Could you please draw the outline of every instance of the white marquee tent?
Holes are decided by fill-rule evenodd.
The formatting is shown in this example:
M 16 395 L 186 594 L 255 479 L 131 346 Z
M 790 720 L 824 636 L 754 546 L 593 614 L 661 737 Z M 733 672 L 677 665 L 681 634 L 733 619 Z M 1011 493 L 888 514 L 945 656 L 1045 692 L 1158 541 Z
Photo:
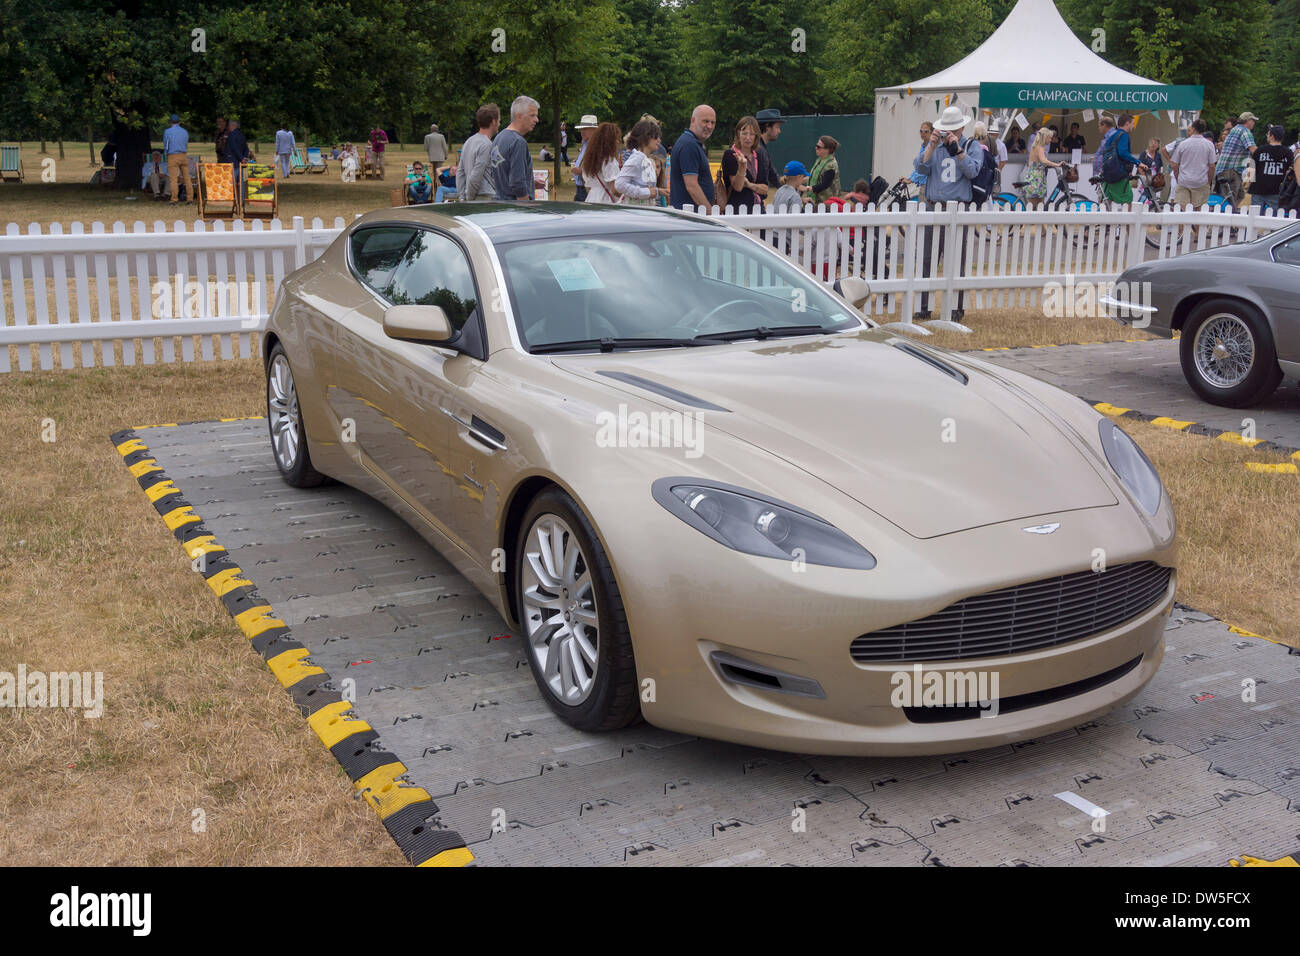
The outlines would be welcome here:
M 969 135 L 975 121 L 994 118 L 1005 137 L 1008 125 L 1020 111 L 1026 120 L 1043 119 L 1066 135 L 1071 122 L 1078 122 L 1091 151 L 1099 142 L 1096 111 L 1045 109 L 980 109 L 979 96 L 980 83 L 1079 84 L 1158 87 L 1162 85 L 1121 69 L 1103 59 L 1076 37 L 1050 0 L 1020 0 L 1002 24 L 980 47 L 957 63 L 933 75 L 912 82 L 876 90 L 873 171 L 891 182 L 912 172 L 912 164 L 920 145 L 919 129 L 921 121 L 937 119 L 946 105 L 957 104 L 971 119 L 963 135 Z M 1134 136 L 1134 150 L 1144 147 L 1149 136 L 1158 136 L 1166 144 L 1176 138 L 1187 115 L 1163 112 L 1157 118 L 1149 113 L 1140 114 L 1138 129 Z

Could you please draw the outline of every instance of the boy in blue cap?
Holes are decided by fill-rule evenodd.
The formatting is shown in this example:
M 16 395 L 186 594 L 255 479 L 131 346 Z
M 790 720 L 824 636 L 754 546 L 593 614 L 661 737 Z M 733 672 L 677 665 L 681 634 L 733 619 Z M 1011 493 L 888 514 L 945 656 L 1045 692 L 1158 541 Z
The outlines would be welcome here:
M 802 193 L 807 191 L 808 170 L 801 162 L 794 160 L 786 164 L 780 186 L 775 195 L 773 203 L 773 212 L 800 212 L 804 201 Z

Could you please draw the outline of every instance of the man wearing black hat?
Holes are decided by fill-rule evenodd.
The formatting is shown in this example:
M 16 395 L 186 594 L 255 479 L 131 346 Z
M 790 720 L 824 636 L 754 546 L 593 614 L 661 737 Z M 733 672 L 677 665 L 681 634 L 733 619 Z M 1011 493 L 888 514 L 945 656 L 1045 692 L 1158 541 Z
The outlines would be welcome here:
M 756 115 L 761 130 L 757 148 L 758 159 L 756 180 L 753 188 L 760 196 L 766 198 L 771 190 L 779 188 L 780 180 L 766 147 L 780 135 L 783 120 L 778 109 L 762 109 Z

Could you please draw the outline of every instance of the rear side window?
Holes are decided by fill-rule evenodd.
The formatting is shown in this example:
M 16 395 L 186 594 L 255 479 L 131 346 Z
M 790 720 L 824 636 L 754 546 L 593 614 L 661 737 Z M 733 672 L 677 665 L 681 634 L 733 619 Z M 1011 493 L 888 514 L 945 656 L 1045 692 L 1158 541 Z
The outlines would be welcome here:
M 402 255 L 385 296 L 395 305 L 434 305 L 442 307 L 454 329 L 461 329 L 477 307 L 477 294 L 470 264 L 460 246 L 453 240 L 437 232 L 420 230 Z
M 1275 246 L 1272 251 L 1275 261 L 1295 265 L 1300 265 L 1300 233 L 1290 239 Z
M 394 272 L 400 263 L 414 233 L 415 228 L 397 227 L 374 227 L 355 231 L 351 237 L 351 257 L 354 269 L 361 280 L 375 291 L 382 294 L 389 286 Z

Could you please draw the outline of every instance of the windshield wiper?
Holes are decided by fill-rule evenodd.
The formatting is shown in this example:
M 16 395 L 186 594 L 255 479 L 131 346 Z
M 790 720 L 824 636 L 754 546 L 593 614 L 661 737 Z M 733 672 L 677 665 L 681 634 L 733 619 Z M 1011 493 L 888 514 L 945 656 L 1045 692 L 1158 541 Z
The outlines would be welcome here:
M 690 347 L 704 345 L 708 343 L 686 338 L 640 338 L 630 337 L 577 340 L 540 344 L 529 349 L 534 354 L 574 351 L 598 350 L 602 352 L 610 352 L 621 349 L 677 347 Z
M 753 329 L 733 330 L 722 332 L 701 334 L 696 336 L 696 340 L 713 341 L 730 341 L 753 338 L 761 340 L 773 337 L 828 333 L 836 330 L 818 325 L 800 325 L 771 328 L 762 326 Z

